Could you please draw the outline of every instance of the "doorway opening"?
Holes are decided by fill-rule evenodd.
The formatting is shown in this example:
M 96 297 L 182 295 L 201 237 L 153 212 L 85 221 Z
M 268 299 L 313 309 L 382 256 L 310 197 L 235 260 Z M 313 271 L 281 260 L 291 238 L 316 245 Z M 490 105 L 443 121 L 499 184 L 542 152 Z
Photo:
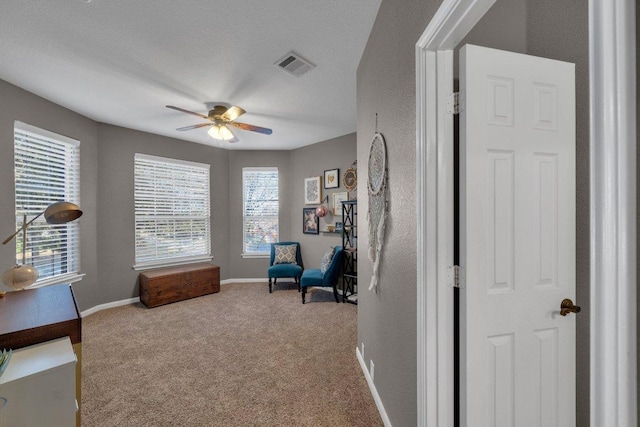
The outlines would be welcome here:
M 417 286 L 417 376 L 418 426 L 452 425 L 454 386 L 453 349 L 454 313 L 453 293 L 449 287 L 440 285 L 448 282 L 448 266 L 453 265 L 453 250 L 447 242 L 453 242 L 453 196 L 447 196 L 446 189 L 452 186 L 453 174 L 450 162 L 438 163 L 452 156 L 446 144 L 452 137 L 443 107 L 450 88 L 437 83 L 453 81 L 453 50 L 493 4 L 493 0 L 445 0 L 416 45 L 416 69 L 417 241 L 418 245 Z M 591 119 L 590 137 L 592 157 L 592 199 L 597 201 L 591 205 L 592 239 L 615 246 L 615 241 L 627 241 L 623 234 L 635 220 L 635 195 L 626 190 L 635 187 L 635 182 L 629 182 L 629 177 L 635 177 L 635 156 L 616 156 L 615 152 L 629 152 L 635 145 L 635 103 L 633 85 L 635 75 L 634 23 L 633 2 L 604 2 L 590 0 L 590 97 Z M 635 296 L 635 263 L 627 264 L 629 251 L 621 251 L 612 258 L 596 252 L 591 261 L 592 314 L 591 321 L 591 391 L 592 423 L 608 413 L 616 413 L 616 423 L 636 419 L 636 376 L 635 355 L 626 351 L 636 346 L 636 316 L 635 297 L 620 300 L 621 296 Z M 606 287 L 598 286 L 597 280 L 614 276 L 622 279 Z M 616 336 L 618 346 L 604 352 L 606 336 Z M 617 234 L 603 235 L 602 224 L 616 224 Z M 630 174 L 608 176 L 606 171 L 633 170 Z M 625 196 L 613 203 L 606 195 L 614 193 Z M 604 303 L 612 298 L 625 310 L 616 310 L 614 305 Z M 619 135 L 606 144 L 607 135 Z M 600 393 L 605 389 L 617 390 L 617 393 Z M 603 183 L 611 183 L 617 190 L 606 187 Z M 635 254 L 635 239 L 629 250 Z

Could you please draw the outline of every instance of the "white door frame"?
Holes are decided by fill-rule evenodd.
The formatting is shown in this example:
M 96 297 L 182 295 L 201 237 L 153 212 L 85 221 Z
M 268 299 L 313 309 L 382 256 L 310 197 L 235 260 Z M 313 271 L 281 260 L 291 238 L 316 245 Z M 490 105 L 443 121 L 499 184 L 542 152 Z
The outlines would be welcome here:
M 590 371 L 591 425 L 598 427 L 608 425 L 636 425 L 636 263 L 635 130 L 635 17 L 633 0 L 589 0 L 591 192 L 591 367 Z M 453 90 L 453 50 L 493 4 L 496 0 L 444 0 L 416 45 L 416 122 L 417 276 L 417 426 L 440 427 L 453 425 L 453 293 L 448 284 L 449 268 L 453 263 L 453 134 L 450 116 L 447 112 L 447 94 Z
M 634 0 L 589 0 L 590 112 L 590 245 L 591 251 L 590 274 L 590 370 L 591 426 L 637 426 L 636 292 L 636 94 L 635 23 Z

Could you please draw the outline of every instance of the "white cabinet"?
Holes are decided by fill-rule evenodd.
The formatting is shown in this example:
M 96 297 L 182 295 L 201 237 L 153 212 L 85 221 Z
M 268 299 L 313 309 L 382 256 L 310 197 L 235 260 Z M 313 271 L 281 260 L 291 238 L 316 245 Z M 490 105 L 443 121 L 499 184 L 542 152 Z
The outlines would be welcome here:
M 75 426 L 77 407 L 75 389 L 75 367 L 77 360 L 69 338 L 65 337 L 14 351 L 8 366 L 0 380 L 0 396 L 7 400 L 6 404 L 0 411 L 0 426 L 23 427 L 56 426 L 58 427 Z

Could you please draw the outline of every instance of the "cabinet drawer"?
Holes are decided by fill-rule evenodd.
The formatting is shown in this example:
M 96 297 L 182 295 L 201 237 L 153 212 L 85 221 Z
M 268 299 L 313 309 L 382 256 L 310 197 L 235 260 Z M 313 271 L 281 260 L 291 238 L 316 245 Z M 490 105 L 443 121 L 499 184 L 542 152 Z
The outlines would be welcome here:
M 75 366 L 77 362 L 69 337 L 66 337 L 23 348 L 15 351 L 3 376 L 0 380 L 0 395 L 6 399 L 7 403 L 0 413 L 0 426 L 72 426 L 76 424 L 76 412 L 77 408 L 76 395 Z

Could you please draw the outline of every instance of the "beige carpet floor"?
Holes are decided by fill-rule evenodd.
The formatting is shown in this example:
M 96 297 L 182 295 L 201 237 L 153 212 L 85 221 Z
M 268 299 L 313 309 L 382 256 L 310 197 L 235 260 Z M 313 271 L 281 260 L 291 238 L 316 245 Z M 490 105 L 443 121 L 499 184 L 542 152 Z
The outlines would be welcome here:
M 225 284 L 219 293 L 150 309 L 139 303 L 98 312 L 83 319 L 82 426 L 379 426 L 383 425 L 355 355 L 357 336 L 357 306 L 334 302 L 332 293 L 314 289 L 305 305 L 301 304 L 300 295 L 292 284 L 278 285 L 270 295 L 266 283 Z

